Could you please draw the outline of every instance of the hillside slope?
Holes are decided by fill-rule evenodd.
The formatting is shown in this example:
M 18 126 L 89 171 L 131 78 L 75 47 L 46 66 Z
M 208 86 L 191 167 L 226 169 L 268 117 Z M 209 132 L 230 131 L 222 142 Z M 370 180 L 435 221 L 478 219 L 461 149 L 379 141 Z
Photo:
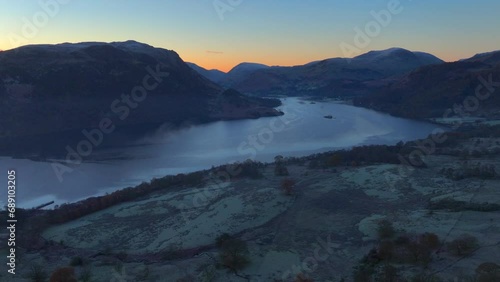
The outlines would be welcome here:
M 273 108 L 281 104 L 276 100 L 266 100 L 246 97 L 236 92 L 225 93 L 223 88 L 201 76 L 193 70 L 173 51 L 157 48 L 134 41 L 108 43 L 90 42 L 74 44 L 67 43 L 55 45 L 30 45 L 0 53 L 0 137 L 0 142 L 6 139 L 98 127 L 101 121 L 109 118 L 115 126 L 136 126 L 169 123 L 175 125 L 187 123 L 200 123 L 218 120 L 279 115 Z
M 430 54 L 419 52 L 413 52 L 399 48 L 392 48 L 387 50 L 377 51 L 372 51 L 351 59 L 345 58 L 336 58 L 313 62 L 303 65 L 291 67 L 269 67 L 264 65 L 244 63 L 231 70 L 221 82 L 223 86 L 235 88 L 243 93 L 260 96 L 271 95 L 300 96 L 306 95 L 315 96 L 328 96 L 333 97 L 344 96 L 356 96 L 368 94 L 393 80 L 393 76 L 401 75 L 422 66 L 444 63 L 440 59 Z
M 456 115 L 489 116 L 495 116 L 500 108 L 500 96 L 492 94 L 500 87 L 500 51 L 484 54 L 480 54 L 468 59 L 456 62 L 422 67 L 404 76 L 383 88 L 374 94 L 356 99 L 355 104 L 359 106 L 367 107 L 386 112 L 399 116 L 414 118 L 452 117 Z

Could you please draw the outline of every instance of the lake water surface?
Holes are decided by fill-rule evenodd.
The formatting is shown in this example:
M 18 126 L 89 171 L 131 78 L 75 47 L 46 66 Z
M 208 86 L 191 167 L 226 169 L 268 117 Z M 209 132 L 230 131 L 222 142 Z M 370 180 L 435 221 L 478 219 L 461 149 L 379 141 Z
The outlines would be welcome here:
M 8 156 L 0 157 L 0 168 L 6 180 L 8 169 L 17 169 L 17 196 L 18 206 L 31 207 L 53 200 L 58 204 L 75 201 L 92 196 L 99 195 L 167 175 L 194 171 L 225 163 L 250 159 L 261 161 L 271 161 L 276 155 L 291 156 L 303 156 L 315 153 L 367 144 L 394 144 L 402 140 L 407 141 L 425 137 L 438 127 L 432 124 L 398 118 L 366 109 L 333 102 L 317 102 L 313 104 L 296 98 L 286 98 L 281 108 L 285 116 L 235 121 L 223 121 L 200 125 L 174 131 L 162 130 L 145 137 L 135 144 L 118 148 L 95 150 L 91 156 L 80 165 L 72 167 L 73 171 L 62 175 L 62 181 L 57 177 L 51 161 L 37 162 L 25 159 L 13 159 Z M 0 192 L 2 205 L 6 204 L 6 188 Z M 323 118 L 327 115 L 333 115 L 332 119 Z

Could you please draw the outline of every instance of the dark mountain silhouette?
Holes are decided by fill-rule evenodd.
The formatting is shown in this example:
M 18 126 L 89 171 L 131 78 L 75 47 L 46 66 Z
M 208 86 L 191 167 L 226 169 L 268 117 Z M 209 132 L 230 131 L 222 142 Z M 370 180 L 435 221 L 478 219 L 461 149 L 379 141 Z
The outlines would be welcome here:
M 456 62 L 421 67 L 415 70 L 382 88 L 372 95 L 361 97 L 355 100 L 355 105 L 367 107 L 386 112 L 399 116 L 415 118 L 441 117 L 446 116 L 452 117 L 461 111 L 465 114 L 473 116 L 494 116 L 500 107 L 500 96 L 492 93 L 488 96 L 489 90 L 500 89 L 500 51 L 475 55 L 477 56 Z M 448 109 L 452 109 L 453 113 L 447 112 Z M 480 91 L 476 92 L 479 86 Z M 479 105 L 478 109 L 475 104 Z
M 230 70 L 226 75 L 224 79 L 221 83 L 224 86 L 228 87 L 232 87 L 239 84 L 240 82 L 245 80 L 249 75 L 259 70 L 266 69 L 270 67 L 263 64 L 244 62 L 239 64 Z
M 207 122 L 217 120 L 252 118 L 281 114 L 272 108 L 280 104 L 279 100 L 269 100 L 247 97 L 235 91 L 226 91 L 218 85 L 206 79 L 193 70 L 173 51 L 154 47 L 134 41 L 108 43 L 90 42 L 73 44 L 67 43 L 55 45 L 32 45 L 2 52 L 0 58 L 0 142 L 22 136 L 32 136 L 97 127 L 102 119 L 110 118 L 116 126 L 130 126 L 150 128 L 166 123 L 177 125 Z M 126 101 L 123 95 L 129 96 L 134 92 L 141 101 Z
M 232 87 L 246 94 L 259 95 L 283 95 L 292 96 L 301 95 L 324 96 L 351 96 L 364 95 L 383 85 L 389 83 L 393 76 L 400 75 L 422 66 L 443 63 L 443 61 L 430 54 L 419 52 L 412 52 L 398 47 L 381 51 L 372 51 L 351 59 L 343 58 L 335 58 L 312 62 L 304 65 L 291 67 L 268 67 L 264 65 L 252 64 L 253 68 L 246 67 L 244 72 L 240 70 L 237 75 L 230 75 L 241 66 L 235 67 L 220 83 L 227 87 Z
M 188 67 L 189 66 L 203 76 L 211 81 L 215 82 L 216 83 L 221 83 L 224 79 L 226 75 L 227 74 L 219 70 L 215 69 L 208 70 L 199 66 L 194 63 L 187 62 Z

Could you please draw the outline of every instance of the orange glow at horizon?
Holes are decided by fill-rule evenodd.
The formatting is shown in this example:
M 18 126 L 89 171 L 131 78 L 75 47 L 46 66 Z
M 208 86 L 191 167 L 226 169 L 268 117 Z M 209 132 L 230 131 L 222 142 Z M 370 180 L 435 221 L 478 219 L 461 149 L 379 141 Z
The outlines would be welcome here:
M 291 66 L 302 65 L 314 61 L 326 59 L 332 57 L 330 56 L 318 58 L 311 58 L 307 57 L 301 58 L 296 57 L 290 58 L 285 58 L 277 59 L 270 56 L 269 58 L 261 57 L 246 57 L 242 56 L 240 57 L 226 58 L 222 55 L 198 56 L 183 56 L 181 52 L 180 54 L 179 54 L 184 61 L 193 63 L 208 70 L 215 69 L 222 71 L 227 73 L 233 68 L 239 64 L 244 62 L 257 63 L 264 64 L 270 66 Z
M 290 50 L 286 51 L 275 50 L 239 50 L 234 52 L 212 51 L 205 51 L 200 47 L 194 50 L 188 46 L 170 46 L 163 42 L 147 42 L 147 40 L 141 40 L 141 42 L 157 47 L 172 50 L 178 53 L 181 58 L 186 62 L 194 63 L 208 70 L 212 69 L 216 69 L 224 72 L 228 72 L 240 63 L 247 62 L 264 64 L 270 66 L 292 66 L 303 65 L 315 61 L 338 57 L 343 57 L 341 53 L 336 53 L 331 50 L 320 50 L 299 52 Z M 455 49 L 451 50 L 445 49 L 429 49 L 422 46 L 417 46 L 409 49 L 407 45 L 401 47 L 413 51 L 420 51 L 429 53 L 447 62 L 451 62 L 472 57 L 477 53 L 471 50 L 461 49 Z M 371 46 L 359 54 L 365 53 L 371 50 L 381 50 L 393 47 L 392 44 L 387 46 L 381 45 Z M 11 49 L 10 44 L 0 39 L 0 52 Z M 62 42 L 33 42 L 29 44 L 57 44 Z M 478 52 L 485 52 L 496 51 L 486 49 Z
M 271 56 L 267 57 L 259 56 L 250 56 L 252 57 L 239 56 L 230 58 L 226 58 L 223 54 L 208 54 L 204 56 L 198 56 L 189 54 L 183 55 L 181 51 L 179 54 L 184 61 L 193 63 L 208 70 L 216 69 L 227 73 L 233 68 L 239 64 L 245 62 L 258 63 L 270 66 L 294 66 L 303 65 L 315 61 L 316 61 L 343 56 L 334 54 L 329 55 L 307 56 L 299 57 L 297 56 L 289 58 L 276 58 Z M 447 62 L 452 62 L 469 58 L 476 54 L 469 54 L 458 52 L 440 51 L 442 52 L 427 52 Z M 484 50 L 487 52 L 490 50 Z
M 193 49 L 183 50 L 185 46 L 179 46 L 176 48 L 172 48 L 161 42 L 152 43 L 144 42 L 153 46 L 172 50 L 178 53 L 181 58 L 186 62 L 194 63 L 208 70 L 212 69 L 216 69 L 224 72 L 228 72 L 240 63 L 247 62 L 264 64 L 270 66 L 292 66 L 303 65 L 315 61 L 338 57 L 343 57 L 342 54 L 324 51 L 298 53 L 289 51 L 280 52 L 276 50 L 270 50 L 266 52 L 260 49 L 261 53 L 254 51 L 240 50 L 234 53 L 229 52 L 209 51 L 191 50 Z M 414 51 L 420 51 L 429 53 L 447 62 L 451 62 L 472 57 L 477 53 L 466 50 L 427 50 L 417 47 L 415 48 L 405 48 Z M 11 49 L 7 43 L 0 40 L 0 52 Z M 380 50 L 390 48 L 395 46 L 372 46 L 374 50 Z M 362 54 L 368 52 L 372 49 L 362 50 Z M 61 42 L 46 42 L 49 44 L 56 44 Z M 481 52 L 496 51 L 494 50 L 482 50 Z M 33 42 L 33 44 L 42 44 L 42 42 Z

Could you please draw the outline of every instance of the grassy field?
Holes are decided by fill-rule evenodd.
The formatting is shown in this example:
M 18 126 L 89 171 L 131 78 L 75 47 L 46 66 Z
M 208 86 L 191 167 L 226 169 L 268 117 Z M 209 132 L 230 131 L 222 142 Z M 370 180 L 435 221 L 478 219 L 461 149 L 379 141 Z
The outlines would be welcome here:
M 426 232 L 435 233 L 441 241 L 439 249 L 432 252 L 432 261 L 425 264 L 395 263 L 402 274 L 409 275 L 420 272 L 435 273 L 444 278 L 452 279 L 463 274 L 473 274 L 482 262 L 500 262 L 500 211 L 455 210 L 443 208 L 429 210 L 429 204 L 445 199 L 485 205 L 500 203 L 500 178 L 482 179 L 471 177 L 455 181 L 442 173 L 443 167 L 461 168 L 464 162 L 459 156 L 437 155 L 425 156 L 426 168 L 408 170 L 404 165 L 383 164 L 364 166 L 343 166 L 325 169 L 311 169 L 305 165 L 287 164 L 290 176 L 285 177 L 296 181 L 291 195 L 287 195 L 279 188 L 285 176 L 274 176 L 274 164 L 262 169 L 263 177 L 259 179 L 240 179 L 218 185 L 180 189 L 152 194 L 137 201 L 127 202 L 45 230 L 43 237 L 53 245 L 38 252 L 24 253 L 21 258 L 18 281 L 27 281 L 33 264 L 41 265 L 48 274 L 58 267 L 67 266 L 73 257 L 81 257 L 85 264 L 75 266 L 78 277 L 89 271 L 93 281 L 168 281 L 245 281 L 244 276 L 249 281 L 293 281 L 298 272 L 317 281 L 351 281 L 354 268 L 367 253 L 379 243 L 378 227 L 381 220 L 389 220 L 398 234 L 420 234 Z M 219 251 L 214 244 L 217 236 L 228 233 L 248 243 L 250 264 L 236 273 L 218 265 Z M 463 234 L 469 234 L 478 238 L 479 248 L 467 256 L 453 256 L 445 245 Z M 500 157 L 486 155 L 466 160 L 491 164 L 500 172 Z M 475 148 L 476 141 L 470 140 L 458 143 L 457 148 Z M 500 140 L 487 138 L 482 141 L 492 146 Z

